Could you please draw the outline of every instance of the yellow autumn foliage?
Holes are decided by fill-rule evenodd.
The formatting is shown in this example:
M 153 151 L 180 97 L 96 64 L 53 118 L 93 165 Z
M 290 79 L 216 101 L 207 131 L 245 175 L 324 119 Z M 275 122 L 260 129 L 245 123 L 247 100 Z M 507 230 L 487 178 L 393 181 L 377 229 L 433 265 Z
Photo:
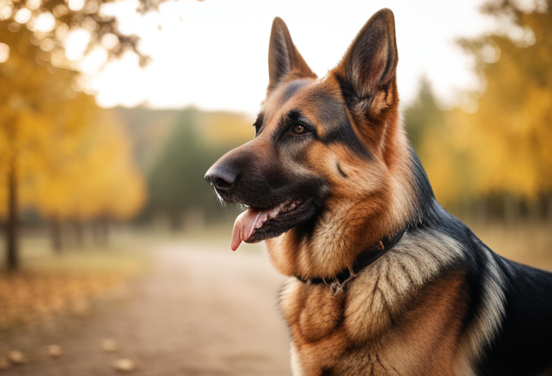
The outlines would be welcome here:
M 46 217 L 61 219 L 73 219 L 84 221 L 99 218 L 127 219 L 133 216 L 141 207 L 146 199 L 144 178 L 134 164 L 131 147 L 120 123 L 108 111 L 96 110 L 86 125 L 76 132 L 57 137 L 61 147 L 51 150 L 49 167 L 36 172 L 31 194 L 33 205 Z M 78 124 L 83 125 L 81 118 Z
M 438 122 L 431 106 L 434 102 L 431 96 L 425 99 L 425 107 L 419 107 L 426 95 L 422 89 L 418 102 L 406 109 L 406 122 L 416 136 L 415 145 L 429 177 L 438 200 L 446 204 L 472 201 L 476 198 L 487 197 L 515 197 L 526 202 L 534 202 L 552 195 L 552 68 L 552 39 L 548 36 L 552 26 L 552 1 L 548 0 L 548 7 L 537 9 L 529 13 L 516 9 L 512 2 L 487 2 L 494 4 L 490 14 L 506 15 L 512 19 L 508 29 L 475 39 L 460 41 L 463 46 L 474 58 L 477 74 L 481 77 L 482 91 L 463 94 L 478 104 L 476 113 L 468 113 L 461 110 L 439 111 Z M 509 35 L 507 30 L 522 30 L 517 40 Z
M 489 36 L 473 43 L 469 46 L 476 56 L 484 48 L 495 48 L 500 57 L 496 62 L 487 63 L 483 61 L 479 62 L 479 71 L 486 83 L 485 92 L 479 100 L 479 110 L 474 114 L 463 117 L 461 139 L 470 140 L 469 147 L 478 172 L 475 186 L 479 194 L 505 193 L 532 200 L 551 191 L 552 186 L 552 88 L 552 42 L 549 37 L 549 32 L 552 28 L 552 10 L 548 9 L 544 12 L 519 13 L 519 23 L 525 27 L 529 27 L 534 36 L 534 43 L 516 41 L 500 35 Z
M 33 207 L 47 218 L 85 220 L 99 218 L 127 219 L 136 213 L 144 203 L 146 196 L 144 178 L 135 165 L 130 144 L 122 125 L 111 113 L 98 107 L 92 96 L 73 90 L 76 72 L 51 66 L 34 58 L 37 47 L 31 44 L 28 30 L 22 29 L 17 34 L 6 30 L 5 25 L 0 23 L 0 34 L 11 46 L 9 58 L 0 65 L 0 95 L 4 100 L 0 102 L 0 216 L 6 217 L 8 208 L 8 176 L 11 171 L 15 172 L 18 207 Z
M 219 111 L 221 112 L 213 112 L 204 114 L 202 127 L 199 129 L 202 141 L 207 145 L 213 147 L 224 145 L 240 144 L 249 141 L 254 135 L 254 129 L 252 125 L 255 120 L 243 114 Z

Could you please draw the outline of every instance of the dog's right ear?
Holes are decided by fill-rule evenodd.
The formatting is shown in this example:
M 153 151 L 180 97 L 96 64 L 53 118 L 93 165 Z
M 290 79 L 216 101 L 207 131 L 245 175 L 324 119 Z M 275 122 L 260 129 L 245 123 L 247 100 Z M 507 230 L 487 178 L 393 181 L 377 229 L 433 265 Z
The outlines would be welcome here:
M 396 88 L 395 81 L 398 56 L 395 33 L 395 25 L 393 13 L 388 9 L 382 9 L 373 15 L 358 34 L 341 62 L 333 71 L 339 82 L 345 100 L 350 108 L 358 115 L 377 114 L 384 108 L 397 103 L 398 99 L 394 92 Z
M 276 17 L 273 22 L 269 47 L 269 55 L 268 59 L 269 65 L 269 82 L 267 94 L 270 94 L 277 86 L 280 82 L 290 79 L 316 77 L 294 45 L 287 27 L 282 18 Z

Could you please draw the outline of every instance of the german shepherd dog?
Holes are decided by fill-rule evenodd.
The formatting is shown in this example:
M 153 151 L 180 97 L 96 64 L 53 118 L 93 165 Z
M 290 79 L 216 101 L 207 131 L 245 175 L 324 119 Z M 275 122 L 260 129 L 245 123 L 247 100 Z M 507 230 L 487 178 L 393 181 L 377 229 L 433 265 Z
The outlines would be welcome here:
M 427 375 L 524 375 L 552 375 L 552 274 L 507 260 L 494 253 L 462 223 L 442 208 L 436 201 L 426 174 L 406 137 L 399 113 L 396 74 L 398 59 L 393 12 L 385 8 L 372 16 L 356 37 L 338 66 L 320 80 L 312 71 L 294 45 L 285 23 L 277 17 L 273 22 L 269 50 L 269 82 L 266 99 L 254 125 L 256 133 L 253 140 L 227 153 L 210 168 L 205 177 L 223 201 L 245 205 L 249 208 L 236 219 L 231 244 L 233 251 L 244 241 L 250 243 L 264 240 L 269 257 L 278 271 L 289 277 L 281 292 L 280 307 L 290 331 L 293 374 L 297 376 Z

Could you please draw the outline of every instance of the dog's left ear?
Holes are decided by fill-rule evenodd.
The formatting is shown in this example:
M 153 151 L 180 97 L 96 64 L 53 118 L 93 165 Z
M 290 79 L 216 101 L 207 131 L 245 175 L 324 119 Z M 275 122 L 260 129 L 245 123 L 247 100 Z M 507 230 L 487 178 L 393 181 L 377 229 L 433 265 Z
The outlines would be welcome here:
M 343 96 L 349 108 L 356 114 L 361 116 L 378 115 L 384 108 L 389 107 L 396 99 L 396 88 L 395 81 L 398 56 L 395 33 L 395 25 L 393 12 L 388 9 L 382 9 L 373 15 L 358 34 L 340 63 L 333 71 L 340 84 Z
M 314 74 L 301 55 L 293 43 L 290 33 L 282 18 L 276 17 L 273 22 L 269 47 L 269 85 L 266 94 L 270 94 L 276 87 L 280 83 L 288 79 L 303 78 L 317 78 L 316 74 Z

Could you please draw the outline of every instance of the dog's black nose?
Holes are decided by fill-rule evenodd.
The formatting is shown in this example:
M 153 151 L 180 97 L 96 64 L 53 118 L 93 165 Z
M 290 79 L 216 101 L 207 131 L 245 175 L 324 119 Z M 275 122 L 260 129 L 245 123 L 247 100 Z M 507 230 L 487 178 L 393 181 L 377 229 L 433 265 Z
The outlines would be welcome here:
M 229 166 L 215 164 L 209 169 L 204 177 L 204 179 L 212 185 L 219 190 L 229 190 L 234 184 L 238 176 L 237 172 Z

